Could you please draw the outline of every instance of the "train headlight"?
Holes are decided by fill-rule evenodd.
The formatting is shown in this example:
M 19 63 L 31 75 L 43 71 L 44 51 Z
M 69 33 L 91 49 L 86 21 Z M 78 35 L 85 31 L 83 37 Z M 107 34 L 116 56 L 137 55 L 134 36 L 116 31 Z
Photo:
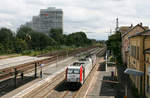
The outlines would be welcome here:
M 77 78 L 77 81 L 80 82 L 80 78 Z

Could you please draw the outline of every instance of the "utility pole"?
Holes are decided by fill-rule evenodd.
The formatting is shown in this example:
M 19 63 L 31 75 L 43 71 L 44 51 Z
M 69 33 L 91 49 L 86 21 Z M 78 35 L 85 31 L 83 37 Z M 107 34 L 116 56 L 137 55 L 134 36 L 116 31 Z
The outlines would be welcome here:
M 106 71 L 107 73 L 107 57 L 108 59 L 107 54 L 107 49 L 106 51 L 106 58 L 105 56 L 106 60 L 106 66 L 105 64 Z
M 117 33 L 119 26 L 119 20 L 120 19 L 116 18 L 116 30 L 115 30 Z
M 110 29 L 110 37 L 112 33 L 112 29 Z

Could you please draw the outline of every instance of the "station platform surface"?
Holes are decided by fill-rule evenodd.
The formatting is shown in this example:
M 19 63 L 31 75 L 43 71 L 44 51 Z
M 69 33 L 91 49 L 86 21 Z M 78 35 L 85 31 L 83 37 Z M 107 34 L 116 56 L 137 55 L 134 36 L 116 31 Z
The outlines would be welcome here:
M 84 98 L 124 98 L 125 92 L 125 88 L 121 86 L 123 84 L 118 81 L 117 69 L 116 66 L 108 66 L 106 71 L 106 67 L 105 62 L 101 62 L 99 65 L 99 66 L 94 74 L 92 79 L 87 90 L 85 95 Z M 127 94 L 128 94 L 127 98 L 133 98 L 132 93 L 131 95 L 131 91 L 128 87 L 128 91 Z
M 38 72 L 37 75 L 39 78 L 36 79 L 16 89 L 8 93 L 3 96 L 0 97 L 3 98 L 11 98 L 9 97 L 14 98 L 18 98 L 18 96 L 20 96 L 25 93 L 26 93 L 31 90 L 35 88 L 39 85 L 43 85 L 41 84 L 44 83 L 46 81 L 51 81 L 52 78 L 56 76 L 60 73 L 64 71 L 66 67 L 66 66 L 70 65 L 73 61 L 76 61 L 76 58 L 72 57 L 70 57 L 63 60 L 60 60 L 56 62 L 54 62 L 48 66 L 42 68 L 42 72 L 43 72 L 41 79 L 40 76 L 40 70 L 36 71 Z M 34 72 L 26 75 L 24 76 L 33 76 L 34 74 Z
M 43 60 L 48 58 L 50 57 L 38 57 L 24 56 L 18 56 L 20 57 L 15 57 L 11 58 L 3 59 L 0 60 L 0 70 L 3 70 L 4 69 L 13 67 L 18 66 L 23 64 L 32 62 L 40 60 Z
M 106 70 L 105 63 L 100 63 L 99 66 L 94 74 L 93 78 L 92 79 L 86 92 L 86 96 L 85 94 L 84 98 L 115 98 L 117 92 L 116 91 L 115 87 L 118 82 L 116 81 L 115 80 L 115 75 L 112 80 L 112 72 L 115 73 L 116 69 L 116 67 L 107 67 L 107 72 Z

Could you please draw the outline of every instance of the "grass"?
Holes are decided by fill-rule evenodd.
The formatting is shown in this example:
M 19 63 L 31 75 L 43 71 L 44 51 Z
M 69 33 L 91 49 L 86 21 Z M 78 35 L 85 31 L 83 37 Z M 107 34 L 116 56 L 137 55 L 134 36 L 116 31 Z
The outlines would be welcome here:
M 60 45 L 62 46 L 49 46 L 46 48 L 42 50 L 37 50 L 39 49 L 35 50 L 25 50 L 21 53 L 15 54 L 17 53 L 11 54 L 3 54 L 0 56 L 8 56 L 8 58 L 12 57 L 23 56 L 21 55 L 35 56 L 42 54 L 50 53 L 58 51 L 70 51 L 78 48 L 82 48 L 81 47 L 71 46 Z M 86 47 L 88 46 L 83 46 Z
M 1 57 L 3 59 L 4 57 L 4 59 L 9 58 L 21 56 L 21 54 L 2 54 L 4 55 L 0 55 L 0 59 Z
M 40 51 L 38 50 L 26 50 L 22 52 L 22 56 L 23 55 L 36 56 L 42 54 L 51 53 L 49 52 L 63 51 L 68 51 L 76 49 L 77 47 L 73 46 L 48 46 L 48 47 Z M 78 48 L 79 48 L 80 47 L 78 47 Z

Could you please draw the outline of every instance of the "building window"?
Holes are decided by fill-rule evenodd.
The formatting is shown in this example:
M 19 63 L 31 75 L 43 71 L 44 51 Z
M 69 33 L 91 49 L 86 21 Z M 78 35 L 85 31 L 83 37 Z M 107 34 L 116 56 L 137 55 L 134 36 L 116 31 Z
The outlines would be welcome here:
M 136 50 L 137 52 L 136 46 L 131 46 L 131 56 L 135 58 L 137 58 L 136 55 L 137 57 Z
M 146 61 L 149 62 L 149 57 L 147 57 Z
M 139 61 L 139 47 L 137 47 L 137 58 Z
M 133 55 L 133 46 L 131 46 L 131 53 L 130 53 L 132 57 Z
M 136 46 L 134 46 L 134 56 L 136 59 Z

